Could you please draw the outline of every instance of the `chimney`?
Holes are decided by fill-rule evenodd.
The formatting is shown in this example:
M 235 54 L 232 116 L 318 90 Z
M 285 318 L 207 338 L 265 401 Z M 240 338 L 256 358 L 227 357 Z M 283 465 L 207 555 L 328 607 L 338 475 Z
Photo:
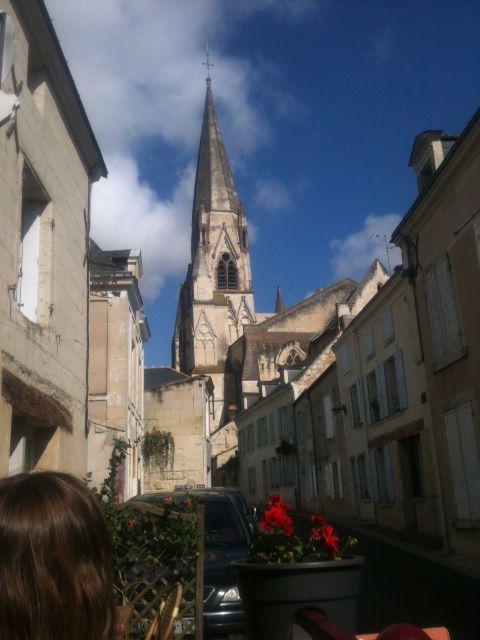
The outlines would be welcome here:
M 457 137 L 446 134 L 440 130 L 428 130 L 416 135 L 409 160 L 409 166 L 412 166 L 416 172 L 417 182 L 419 193 L 428 185 L 434 173 L 439 167 L 453 145 L 455 144 Z

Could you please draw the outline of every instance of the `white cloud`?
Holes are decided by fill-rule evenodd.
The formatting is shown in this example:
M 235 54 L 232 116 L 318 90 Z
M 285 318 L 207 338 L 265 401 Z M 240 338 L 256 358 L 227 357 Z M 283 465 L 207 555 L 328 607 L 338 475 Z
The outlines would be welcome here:
M 144 258 L 144 277 L 140 286 L 147 296 L 153 298 L 159 293 L 164 277 L 186 269 L 190 211 L 193 192 L 190 170 L 185 170 L 171 196 L 161 196 L 140 180 L 137 165 L 144 141 L 157 139 L 163 146 L 163 153 L 169 153 L 173 147 L 193 157 L 199 140 L 201 111 L 205 93 L 205 70 L 201 66 L 207 41 L 217 44 L 210 52 L 214 68 L 212 73 L 215 99 L 232 164 L 242 163 L 247 155 L 268 142 L 272 132 L 268 119 L 252 102 L 253 87 L 265 95 L 279 90 L 267 72 L 253 68 L 248 60 L 222 55 L 226 40 L 245 19 L 260 11 L 267 11 L 281 19 L 300 19 L 315 8 L 315 0 L 247 0 L 241 3 L 230 3 L 219 0 L 180 2 L 176 0 L 100 0 L 84 0 L 77 2 L 62 0 L 46 0 L 51 17 L 92 125 L 106 158 L 110 176 L 95 187 L 92 203 L 93 231 L 99 244 L 109 248 L 141 248 Z
M 162 285 L 166 277 L 183 273 L 189 260 L 191 196 L 194 178 L 194 166 L 190 166 L 180 178 L 171 200 L 160 202 L 153 190 L 147 184 L 140 181 L 137 166 L 133 159 L 123 156 L 112 156 L 107 159 L 110 170 L 109 181 L 102 181 L 95 185 L 92 194 L 92 237 L 102 249 L 141 249 L 144 275 L 141 281 L 142 291 L 147 299 L 153 299 Z
M 356 279 L 361 279 L 373 261 L 378 258 L 387 269 L 390 262 L 390 267 L 393 271 L 394 266 L 400 263 L 401 258 L 399 249 L 389 244 L 389 240 L 392 232 L 401 219 L 399 214 L 392 213 L 381 216 L 368 215 L 364 221 L 363 229 L 350 234 L 345 239 L 333 239 L 329 245 L 333 253 L 332 264 L 335 278 L 350 277 Z
M 291 199 L 288 191 L 282 183 L 273 179 L 268 179 L 270 180 L 258 181 L 255 186 L 254 201 L 257 206 L 271 212 L 276 212 L 286 208 L 290 205 Z

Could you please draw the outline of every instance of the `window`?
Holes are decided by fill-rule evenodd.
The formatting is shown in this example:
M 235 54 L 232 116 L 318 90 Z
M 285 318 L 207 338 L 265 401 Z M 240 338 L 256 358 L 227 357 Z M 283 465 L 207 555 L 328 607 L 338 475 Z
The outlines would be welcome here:
M 317 498 L 318 494 L 318 487 L 317 480 L 316 467 L 313 453 L 311 450 L 308 455 L 309 466 L 310 476 L 310 480 L 311 494 L 312 498 Z
M 275 416 L 273 412 L 269 414 L 268 419 L 269 441 L 269 443 L 274 443 L 277 441 L 276 438 L 276 433 Z
M 365 453 L 358 456 L 358 474 L 360 494 L 361 499 L 370 499 L 369 482 L 368 483 L 367 469 L 365 457 Z
M 289 353 L 285 361 L 285 366 L 288 367 L 295 367 L 300 365 L 303 360 L 303 359 L 301 355 L 297 350 L 293 349 L 292 349 Z
M 419 498 L 424 496 L 423 487 L 421 453 L 420 433 L 405 439 L 405 445 L 407 449 L 410 480 L 413 498 Z
M 373 327 L 368 327 L 364 333 L 364 338 L 365 354 L 367 359 L 372 357 L 375 352 L 374 337 Z
M 425 282 L 427 302 L 427 308 L 431 327 L 434 365 L 437 368 L 444 366 L 462 356 L 464 352 L 456 306 L 451 266 L 448 254 L 446 254 L 425 273 Z
M 395 498 L 394 484 L 389 445 L 385 445 L 384 447 L 370 450 L 370 470 L 372 482 L 372 487 L 373 497 L 375 501 L 384 503 L 393 502 Z
M 323 396 L 323 405 L 325 421 L 325 430 L 326 438 L 330 439 L 334 438 L 334 429 L 332 407 L 332 403 L 331 396 Z
M 471 403 L 466 403 L 445 413 L 444 418 L 445 422 L 451 473 L 454 491 L 457 525 L 470 526 L 480 526 L 480 467 L 479 448 L 475 432 L 476 428 L 474 421 Z
M 347 389 L 347 398 L 349 406 L 348 410 L 351 417 L 352 425 L 353 427 L 357 427 L 363 424 L 362 416 L 360 406 L 360 393 L 359 384 L 355 383 Z
M 407 407 L 407 401 L 404 374 L 402 351 L 398 351 L 392 357 L 385 361 L 384 366 L 389 413 L 392 414 L 404 409 Z
M 228 290 L 237 289 L 238 286 L 237 281 L 237 268 L 232 258 L 229 253 L 223 253 L 217 267 L 217 289 Z
M 255 494 L 256 492 L 256 468 L 254 467 L 250 467 L 247 472 L 248 476 L 248 489 L 250 494 Z
M 326 497 L 333 500 L 343 499 L 343 487 L 341 469 L 340 464 L 338 460 L 333 460 L 324 465 L 325 491 Z
M 48 251 L 41 251 L 41 247 L 48 249 L 45 225 L 45 212 L 49 199 L 40 183 L 29 166 L 25 163 L 23 174 L 21 219 L 18 276 L 16 291 L 16 297 L 17 303 L 23 314 L 33 322 L 37 322 L 39 318 L 39 293 L 44 298 L 48 293 L 45 289 L 39 292 L 39 282 L 40 275 L 46 276 L 42 280 L 47 281 L 47 273 L 50 267 L 49 260 L 50 256 Z
M 368 402 L 367 413 L 367 422 L 372 423 L 380 421 L 380 405 L 377 384 L 377 373 L 375 369 L 366 376 L 367 384 L 367 398 Z
M 239 456 L 243 456 L 246 452 L 246 448 L 245 431 L 244 429 L 240 429 L 238 433 L 238 444 Z
M 349 372 L 350 368 L 349 357 L 348 348 L 346 344 L 344 344 L 340 347 L 339 352 L 339 358 L 341 365 L 341 366 L 343 373 Z
M 381 315 L 382 331 L 383 339 L 385 345 L 392 341 L 394 337 L 392 315 L 390 307 L 383 310 Z
M 257 422 L 257 447 L 265 447 L 268 443 L 268 430 L 267 417 L 263 415 Z
M 254 426 L 253 424 L 249 424 L 246 428 L 246 444 L 247 452 L 251 452 L 255 450 Z

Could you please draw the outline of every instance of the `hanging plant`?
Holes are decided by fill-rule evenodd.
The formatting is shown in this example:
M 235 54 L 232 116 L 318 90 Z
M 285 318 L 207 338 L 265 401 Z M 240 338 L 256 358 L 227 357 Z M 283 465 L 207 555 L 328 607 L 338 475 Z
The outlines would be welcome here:
M 277 454 L 281 455 L 286 456 L 294 454 L 296 450 L 294 445 L 286 440 L 282 439 L 281 443 L 277 446 L 275 450 Z
M 174 438 L 170 432 L 160 431 L 155 430 L 145 434 L 142 445 L 142 450 L 145 466 L 151 469 L 156 468 L 162 471 L 166 470 L 168 467 L 173 468 L 175 448 Z

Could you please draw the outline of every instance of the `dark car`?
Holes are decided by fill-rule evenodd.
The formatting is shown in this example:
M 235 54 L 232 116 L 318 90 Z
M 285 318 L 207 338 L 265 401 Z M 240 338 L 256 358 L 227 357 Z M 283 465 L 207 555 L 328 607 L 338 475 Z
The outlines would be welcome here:
M 249 504 L 241 490 L 235 487 L 215 487 L 211 489 L 204 489 L 203 492 L 214 491 L 230 494 L 229 495 L 234 499 L 235 503 L 252 534 L 254 534 L 258 529 L 257 508 Z M 192 492 L 194 495 L 197 490 L 193 490 Z
M 203 636 L 208 637 L 224 637 L 245 633 L 245 627 L 243 610 L 238 591 L 236 574 L 230 564 L 232 560 L 243 558 L 247 555 L 251 539 L 250 531 L 233 497 L 226 491 L 206 490 L 194 490 L 185 495 L 193 497 L 204 505 L 205 513 L 204 529 L 205 535 Z M 174 496 L 181 499 L 184 494 L 176 491 L 169 493 L 150 494 L 133 498 L 159 505 L 168 496 Z

